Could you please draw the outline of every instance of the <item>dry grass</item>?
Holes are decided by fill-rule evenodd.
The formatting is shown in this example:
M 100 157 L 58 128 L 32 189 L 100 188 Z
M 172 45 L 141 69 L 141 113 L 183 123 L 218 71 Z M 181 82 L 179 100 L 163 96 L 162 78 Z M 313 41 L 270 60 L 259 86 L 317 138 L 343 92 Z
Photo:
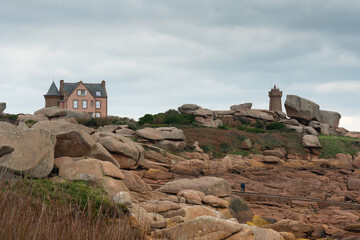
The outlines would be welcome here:
M 44 198 L 35 197 L 32 193 L 31 185 L 23 184 L 27 182 L 22 179 L 15 182 L 2 178 L 0 180 L 0 239 L 5 240 L 13 240 L 32 239 L 36 240 L 61 239 L 87 240 L 94 239 L 105 239 L 110 240 L 114 239 L 121 240 L 144 239 L 144 236 L 140 236 L 137 230 L 132 228 L 130 225 L 128 217 L 124 215 L 121 208 L 102 208 L 102 205 L 96 207 L 100 211 L 95 211 L 90 202 L 87 203 L 86 208 L 77 203 L 63 199 L 63 201 L 53 200 L 46 197 L 48 201 L 44 201 Z

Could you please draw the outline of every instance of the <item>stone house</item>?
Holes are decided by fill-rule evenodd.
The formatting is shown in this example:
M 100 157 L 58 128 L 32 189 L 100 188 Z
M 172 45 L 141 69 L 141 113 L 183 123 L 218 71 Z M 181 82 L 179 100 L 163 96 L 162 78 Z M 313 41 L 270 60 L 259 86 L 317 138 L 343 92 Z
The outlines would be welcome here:
M 94 117 L 107 117 L 107 93 L 104 79 L 100 84 L 90 83 L 84 83 L 81 81 L 74 83 L 65 83 L 64 80 L 60 80 L 60 85 L 59 90 L 53 81 L 48 91 L 44 96 L 45 100 L 45 107 L 57 106 L 61 108 L 72 110 L 80 112 L 85 112 L 90 114 Z

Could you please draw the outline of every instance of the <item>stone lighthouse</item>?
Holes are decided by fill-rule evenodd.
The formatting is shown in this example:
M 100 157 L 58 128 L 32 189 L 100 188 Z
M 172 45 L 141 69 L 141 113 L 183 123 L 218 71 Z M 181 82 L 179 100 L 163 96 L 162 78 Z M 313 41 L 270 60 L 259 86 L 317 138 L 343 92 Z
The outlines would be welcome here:
M 271 111 L 281 111 L 282 113 L 282 102 L 281 104 L 282 91 L 280 91 L 277 87 L 276 89 L 276 85 L 273 86 L 275 87 L 268 92 L 270 98 L 269 109 Z

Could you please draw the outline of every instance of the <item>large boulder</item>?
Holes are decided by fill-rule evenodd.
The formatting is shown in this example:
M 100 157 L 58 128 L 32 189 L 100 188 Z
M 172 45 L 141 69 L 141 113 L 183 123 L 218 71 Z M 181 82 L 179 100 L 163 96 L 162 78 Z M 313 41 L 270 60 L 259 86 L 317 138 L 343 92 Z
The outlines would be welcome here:
M 168 140 L 172 140 L 181 141 L 185 139 L 185 136 L 182 130 L 179 129 L 174 127 L 160 127 L 155 129 L 161 131 L 161 133 L 164 139 Z
M 160 130 L 152 128 L 145 128 L 143 129 L 142 129 L 135 131 L 135 134 L 142 138 L 143 138 L 154 141 L 160 141 L 165 139 Z
M 356 191 L 360 190 L 360 179 L 350 179 L 347 184 L 349 190 L 358 190 Z
M 99 161 L 95 159 L 80 159 L 82 160 L 72 161 L 67 161 L 60 165 L 59 172 L 59 176 L 64 178 L 68 180 L 74 180 L 93 181 L 97 181 L 101 179 L 104 175 L 100 161 Z
M 0 102 L 0 114 L 4 113 L 3 112 L 6 108 L 6 103 L 4 102 Z
M 34 112 L 34 114 L 43 114 L 50 118 L 56 117 L 60 117 L 68 115 L 65 109 L 55 106 L 52 107 L 48 107 L 40 109 Z
M 73 131 L 78 131 L 82 130 L 89 134 L 91 134 L 95 132 L 95 130 L 91 128 L 78 124 L 71 123 L 63 121 L 42 121 L 35 123 L 32 127 L 32 129 L 41 129 L 46 130 L 50 132 L 55 135 L 62 132 Z
M 230 110 L 233 111 L 238 111 L 242 109 L 251 109 L 252 105 L 252 103 L 242 103 L 244 104 L 232 105 L 230 108 Z
M 56 142 L 55 153 L 55 157 L 67 156 L 74 157 L 78 157 L 89 156 L 92 150 L 94 143 L 95 143 L 91 136 L 82 130 L 78 131 L 70 130 L 72 131 L 63 132 L 56 135 L 57 143 Z
M 95 142 L 93 146 L 92 151 L 90 157 L 104 161 L 107 161 L 113 163 L 116 167 L 120 168 L 120 165 L 118 161 L 116 161 L 116 160 L 100 143 Z
M 304 135 L 302 139 L 302 146 L 304 147 L 321 148 L 321 145 L 319 140 L 317 136 L 311 135 Z
M 221 178 L 213 177 L 201 177 L 203 178 L 191 179 L 181 179 L 170 182 L 167 183 L 158 189 L 160 192 L 176 194 L 182 190 L 189 189 L 196 190 L 202 192 L 206 195 L 212 195 L 220 197 L 229 196 L 231 192 L 231 185 L 225 180 Z
M 338 127 L 341 116 L 339 113 L 331 111 L 320 110 L 320 122 L 323 123 L 328 124 L 328 125 L 333 127 L 336 128 Z
M 234 116 L 239 117 L 248 117 L 256 119 L 258 119 L 270 121 L 274 121 L 275 119 L 273 113 L 272 113 L 268 111 L 259 110 L 249 109 L 239 109 L 234 115 Z
M 0 167 L 4 168 L 10 171 L 19 174 L 23 174 L 35 178 L 42 178 L 48 176 L 52 170 L 54 165 L 54 152 L 56 141 L 56 139 L 54 135 L 46 131 L 40 130 L 29 130 L 18 128 L 10 128 L 7 130 L 0 130 L 0 148 L 4 150 L 6 154 L 3 154 L 0 158 Z
M 113 156 L 119 163 L 121 168 L 127 169 L 139 165 L 139 163 L 143 161 L 144 157 L 144 150 L 142 146 L 124 137 L 114 134 L 110 136 L 101 137 L 100 142 Z
M 320 112 L 319 105 L 307 99 L 294 95 L 287 95 L 287 97 L 285 103 L 285 107 L 287 112 L 287 116 L 293 118 L 294 118 L 303 122 L 308 122 L 312 120 L 315 120 L 320 121 Z
M 194 116 L 210 117 L 208 116 L 213 117 L 214 113 L 214 112 L 208 109 L 204 109 L 201 107 L 195 104 L 185 104 L 181 106 L 178 109 L 180 113 L 191 114 L 196 115 Z
M 184 222 L 167 229 L 162 233 L 170 240 L 178 240 L 180 235 L 182 237 L 179 239 L 210 240 L 215 240 L 226 239 L 233 234 L 239 232 L 243 227 L 239 224 L 229 220 L 219 219 L 214 217 L 208 216 L 201 216 L 188 221 Z

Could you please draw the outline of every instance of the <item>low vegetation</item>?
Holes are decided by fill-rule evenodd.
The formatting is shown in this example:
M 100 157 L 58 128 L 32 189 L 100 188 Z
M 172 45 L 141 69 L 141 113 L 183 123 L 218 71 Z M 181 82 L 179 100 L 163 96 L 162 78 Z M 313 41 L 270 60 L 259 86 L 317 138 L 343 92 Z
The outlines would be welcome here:
M 191 127 L 182 128 L 186 137 L 187 145 L 191 145 L 196 141 L 198 141 L 201 148 L 207 153 L 211 153 L 214 157 L 219 158 L 224 156 L 227 154 L 239 154 L 244 156 L 250 154 L 258 154 L 267 149 L 272 149 L 277 147 L 285 149 L 290 152 L 296 152 L 302 154 L 306 153 L 301 144 L 301 134 L 294 132 L 267 130 L 261 129 L 261 132 L 257 132 L 247 131 L 252 127 L 248 127 L 243 130 L 243 128 L 232 128 L 228 126 L 223 126 L 219 128 L 201 128 L 193 126 Z M 251 140 L 252 144 L 251 148 L 247 150 L 241 148 L 242 144 L 248 137 Z
M 131 227 L 128 217 L 126 215 L 126 208 L 113 204 L 101 188 L 92 185 L 86 182 L 72 182 L 54 181 L 47 179 L 15 179 L 9 180 L 1 177 L 0 182 L 0 239 L 36 239 L 40 240 L 45 239 L 132 239 L 143 239 L 136 230 Z
M 163 126 L 176 125 L 190 125 L 194 123 L 195 121 L 195 116 L 191 114 L 187 114 L 181 113 L 175 110 L 170 109 L 164 113 L 159 113 L 154 115 L 150 114 L 145 114 L 143 117 L 139 118 L 138 124 L 153 127 L 153 126 L 158 127 L 159 125 Z
M 17 123 L 18 117 L 21 114 L 0 114 L 0 121 L 5 121 L 10 123 L 15 124 Z
M 331 136 L 320 135 L 319 138 L 322 147 L 320 151 L 321 151 L 321 153 L 320 157 L 323 158 L 334 158 L 337 153 L 344 153 L 353 155 L 358 152 L 360 151 L 360 139 L 347 137 L 338 136 L 330 135 Z

